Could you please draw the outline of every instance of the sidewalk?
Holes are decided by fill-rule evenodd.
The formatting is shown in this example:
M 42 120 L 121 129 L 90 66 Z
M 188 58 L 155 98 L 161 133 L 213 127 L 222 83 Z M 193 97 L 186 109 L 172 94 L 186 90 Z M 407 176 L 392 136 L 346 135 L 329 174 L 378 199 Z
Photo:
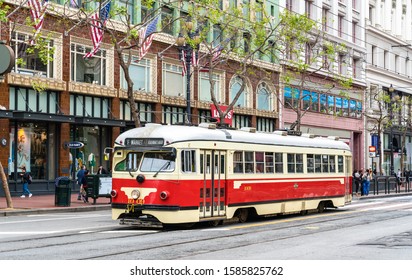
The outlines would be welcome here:
M 96 204 L 93 204 L 93 199 L 89 198 L 89 203 L 85 203 L 82 201 L 77 200 L 78 193 L 74 193 L 76 194 L 71 194 L 71 199 L 70 206 L 55 206 L 55 194 L 41 195 L 34 195 L 30 198 L 20 198 L 19 196 L 15 197 L 15 196 L 12 197 L 13 209 L 7 208 L 6 197 L 0 197 L 0 217 L 3 216 L 24 215 L 29 214 L 37 214 L 51 212 L 78 212 L 89 211 L 104 210 L 111 209 L 110 198 L 100 197 L 96 199 Z
M 77 200 L 78 193 L 76 193 L 71 195 L 71 201 L 70 206 L 55 206 L 55 194 L 45 195 L 34 195 L 30 198 L 12 197 L 13 209 L 6 208 L 7 205 L 5 197 L 0 197 L 0 216 L 9 216 L 33 214 L 37 214 L 55 212 L 53 213 L 60 212 L 58 213 L 67 212 L 81 212 L 88 211 L 107 210 L 111 209 L 110 198 L 100 197 L 96 199 L 96 204 L 93 204 L 93 199 L 89 199 L 89 203 L 85 203 L 82 201 Z M 403 192 L 399 193 L 389 193 L 391 194 L 380 193 L 377 195 L 370 194 L 367 196 L 363 196 L 359 197 L 353 196 L 352 201 L 371 199 L 383 197 L 412 195 L 412 191 L 408 193 Z

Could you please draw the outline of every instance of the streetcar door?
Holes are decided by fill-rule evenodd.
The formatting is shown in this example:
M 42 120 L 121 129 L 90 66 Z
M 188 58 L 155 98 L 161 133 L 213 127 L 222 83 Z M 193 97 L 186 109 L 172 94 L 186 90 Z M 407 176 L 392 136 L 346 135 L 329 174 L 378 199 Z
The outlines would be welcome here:
M 351 165 L 352 163 L 352 158 L 347 156 L 345 158 L 345 199 L 345 203 L 349 203 L 351 202 L 352 194 L 352 187 L 350 183 L 350 178 L 352 175 Z
M 199 212 L 200 218 L 206 218 L 220 216 L 225 216 L 225 212 L 226 178 L 226 172 L 225 168 L 226 164 L 226 151 L 210 150 L 201 150 L 200 157 L 200 172 L 203 177 L 203 183 L 200 190 L 200 195 Z

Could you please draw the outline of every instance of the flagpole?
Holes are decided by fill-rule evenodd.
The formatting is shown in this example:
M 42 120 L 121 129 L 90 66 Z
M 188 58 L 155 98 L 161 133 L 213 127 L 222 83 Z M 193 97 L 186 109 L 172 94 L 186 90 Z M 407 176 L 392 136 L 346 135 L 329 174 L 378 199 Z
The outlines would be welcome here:
M 66 36 L 67 37 L 72 30 L 76 27 L 83 22 L 85 21 L 83 19 L 81 20 L 73 26 L 67 31 L 64 31 L 64 36 Z M 107 0 L 109 1 L 105 1 L 104 4 L 102 4 L 91 13 L 92 14 L 93 14 L 101 9 L 101 7 L 104 7 L 107 3 L 111 1 L 112 0 Z M 90 17 L 90 14 L 89 15 Z
M 8 15 L 5 17 L 8 18 L 11 16 L 25 5 L 28 1 L 29 0 L 26 0 L 12 12 Z

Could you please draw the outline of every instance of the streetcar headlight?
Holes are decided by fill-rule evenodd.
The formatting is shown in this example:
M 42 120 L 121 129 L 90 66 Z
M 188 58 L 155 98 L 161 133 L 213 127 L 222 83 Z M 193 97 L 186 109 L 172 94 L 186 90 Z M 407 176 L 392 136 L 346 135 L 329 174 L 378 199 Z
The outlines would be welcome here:
M 140 191 L 138 190 L 133 190 L 131 193 L 131 197 L 136 200 L 137 199 L 140 197 Z

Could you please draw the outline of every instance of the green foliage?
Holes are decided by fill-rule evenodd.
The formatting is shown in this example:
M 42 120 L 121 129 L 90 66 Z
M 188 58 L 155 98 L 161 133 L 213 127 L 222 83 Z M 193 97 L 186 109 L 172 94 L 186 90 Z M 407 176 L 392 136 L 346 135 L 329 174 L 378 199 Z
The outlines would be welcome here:
M 7 22 L 8 20 L 7 15 L 10 9 L 10 6 L 6 5 L 3 0 L 0 0 L 0 22 Z
M 40 81 L 32 80 L 31 83 L 32 86 L 35 91 L 41 93 L 45 92 L 47 89 L 47 83 Z

